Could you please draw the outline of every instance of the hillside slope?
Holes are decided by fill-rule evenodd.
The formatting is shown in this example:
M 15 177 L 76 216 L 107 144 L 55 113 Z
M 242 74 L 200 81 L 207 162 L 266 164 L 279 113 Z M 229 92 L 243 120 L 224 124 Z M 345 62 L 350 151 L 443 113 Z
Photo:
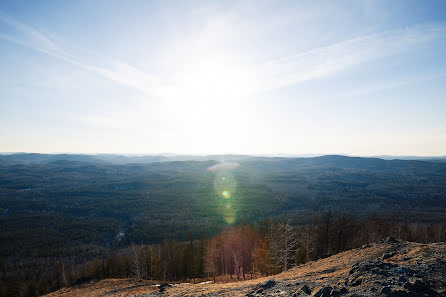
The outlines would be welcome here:
M 442 243 L 424 244 L 398 241 L 389 237 L 387 240 L 376 244 L 367 245 L 360 248 L 308 263 L 271 277 L 232 283 L 175 284 L 165 287 L 154 286 L 150 281 L 136 280 L 107 280 L 69 287 L 47 295 L 49 297 L 94 296 L 243 296 L 387 296 L 446 296 L 446 244 Z
M 0 165 L 0 257 L 59 257 L 63 254 L 79 258 L 76 248 L 85 245 L 91 246 L 100 253 L 104 248 L 126 246 L 132 242 L 145 243 L 160 243 L 165 238 L 172 238 L 179 241 L 194 239 L 209 238 L 219 233 L 228 223 L 228 216 L 238 225 L 250 225 L 266 218 L 281 216 L 291 218 L 297 226 L 309 223 L 316 217 L 329 210 L 341 213 L 347 213 L 362 219 L 376 213 L 385 218 L 395 218 L 403 222 L 429 223 L 446 221 L 446 163 L 327 156 L 297 159 L 279 158 L 246 158 L 237 162 L 236 166 L 224 173 L 229 179 L 232 192 L 230 199 L 222 199 L 215 183 L 222 172 L 213 171 L 217 161 L 182 161 L 141 164 L 114 165 L 103 162 L 94 162 L 89 155 L 47 155 L 33 154 L 33 160 L 48 160 L 42 163 L 9 164 L 21 155 L 1 156 Z M 7 262 L 9 258 L 0 260 L 0 269 L 4 269 L 1 264 Z M 63 156 L 72 160 L 58 160 Z

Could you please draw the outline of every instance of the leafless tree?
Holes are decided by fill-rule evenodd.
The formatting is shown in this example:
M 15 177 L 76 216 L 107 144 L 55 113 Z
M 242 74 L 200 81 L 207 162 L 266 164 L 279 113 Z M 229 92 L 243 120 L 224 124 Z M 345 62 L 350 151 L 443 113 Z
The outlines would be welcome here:
M 218 238 L 215 238 L 209 242 L 207 246 L 205 260 L 205 272 L 208 274 L 213 276 L 214 281 L 215 281 L 217 273 L 218 273 L 218 267 L 220 260 L 220 248 L 218 240 Z
M 130 247 L 130 265 L 131 273 L 134 277 L 139 278 L 143 277 L 142 276 L 142 262 L 140 258 L 140 247 L 139 247 L 133 243 L 132 243 Z
M 274 229 L 273 234 L 270 234 L 271 238 L 271 242 L 276 261 L 279 266 L 281 266 L 284 271 L 288 270 L 292 265 L 298 250 L 299 243 L 299 238 L 297 235 L 296 229 L 291 225 L 291 221 L 289 219 L 276 225 Z
M 305 249 L 306 255 L 305 263 L 311 259 L 311 254 L 314 250 L 314 236 L 315 232 L 314 227 L 310 226 L 312 225 L 306 225 L 308 226 L 303 226 L 300 233 L 302 245 Z

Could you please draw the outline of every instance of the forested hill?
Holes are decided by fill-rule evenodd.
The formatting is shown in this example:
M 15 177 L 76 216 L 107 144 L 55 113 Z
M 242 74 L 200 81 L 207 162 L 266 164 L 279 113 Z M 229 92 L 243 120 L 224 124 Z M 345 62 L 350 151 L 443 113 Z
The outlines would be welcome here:
M 61 287 L 59 272 L 67 265 L 77 271 L 86 263 L 96 258 L 104 258 L 109 252 L 124 249 L 131 244 L 155 244 L 166 240 L 187 241 L 198 239 L 207 240 L 220 233 L 225 227 L 250 225 L 259 230 L 267 218 L 289 218 L 293 225 L 312 223 L 315 217 L 329 210 L 336 216 L 346 213 L 356 217 L 359 221 L 374 214 L 389 221 L 389 226 L 405 228 L 412 223 L 435 224 L 446 221 L 446 163 L 411 160 L 385 160 L 374 158 L 356 158 L 341 156 L 326 156 L 311 158 L 275 158 L 240 156 L 213 156 L 201 157 L 196 160 L 127 163 L 120 159 L 123 164 L 113 164 L 109 161 L 89 155 L 63 155 L 15 154 L 0 156 L 0 287 L 18 287 L 13 284 L 20 279 L 27 284 L 46 275 L 40 283 L 44 292 Z M 196 245 L 202 255 L 205 240 Z
M 351 157 L 331 155 L 319 157 L 282 157 L 260 157 L 245 155 L 177 155 L 173 154 L 153 155 L 130 155 L 108 154 L 49 154 L 27 153 L 18 153 L 8 154 L 4 153 L 0 155 L 0 163 L 7 164 L 43 164 L 61 160 L 68 161 L 76 161 L 100 163 L 105 163 L 119 165 L 135 163 L 142 164 L 157 162 L 186 161 L 207 161 L 211 160 L 220 161 L 266 160 L 295 160 L 302 164 L 308 163 L 317 164 L 319 160 L 327 166 L 327 158 L 339 163 L 336 165 L 346 164 L 351 162 L 372 163 L 381 162 L 378 160 L 414 160 L 436 162 L 446 162 L 446 156 L 438 157 L 394 156 L 388 155 L 376 158 Z
M 74 244 L 90 244 L 106 246 L 133 242 L 144 243 L 158 242 L 167 237 L 183 240 L 210 237 L 229 224 L 249 224 L 270 216 L 290 216 L 297 223 L 308 223 L 314 216 L 329 209 L 364 216 L 375 212 L 385 216 L 394 216 L 399 220 L 437 221 L 446 219 L 446 163 L 409 160 L 385 160 L 374 158 L 356 158 L 341 156 L 326 156 L 311 158 L 274 158 L 239 156 L 217 156 L 216 159 L 228 161 L 179 161 L 116 165 L 80 155 L 61 155 L 62 159 L 34 154 L 32 158 L 48 160 L 44 162 L 17 163 L 17 155 L 3 156 L 0 165 L 0 237 L 2 255 L 21 254 L 51 254 Z M 230 197 L 222 197 L 215 179 L 227 176 L 229 183 L 219 186 L 231 188 Z M 87 158 L 82 161 L 62 160 L 67 156 L 72 159 Z

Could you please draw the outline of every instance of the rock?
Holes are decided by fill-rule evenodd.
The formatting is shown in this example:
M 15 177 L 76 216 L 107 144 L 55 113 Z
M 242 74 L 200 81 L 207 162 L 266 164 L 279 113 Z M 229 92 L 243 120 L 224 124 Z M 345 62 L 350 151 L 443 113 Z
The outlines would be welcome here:
M 398 274 L 402 274 L 413 275 L 414 273 L 415 272 L 411 269 L 407 267 L 397 267 L 394 272 Z
M 312 291 L 311 290 L 307 285 L 304 285 L 303 287 L 299 289 L 295 292 L 294 293 L 292 296 L 293 297 L 306 296 L 310 295 Z
M 386 243 L 399 243 L 399 241 L 393 237 L 391 236 L 387 237 L 384 241 Z
M 335 290 L 331 291 L 330 296 L 333 297 L 337 297 L 341 296 L 349 291 L 345 288 L 340 289 L 342 290 Z
M 159 287 L 159 292 L 163 292 L 165 291 L 167 287 L 171 287 L 171 285 L 167 283 L 162 283 L 164 284 L 160 284 Z
M 415 283 L 407 282 L 403 285 L 404 288 L 419 294 L 433 295 L 434 292 L 433 291 L 424 281 L 420 280 L 415 280 Z
M 331 294 L 333 289 L 329 286 L 327 286 L 322 288 L 321 288 L 314 293 L 313 296 L 316 297 L 330 297 Z
M 251 291 L 246 295 L 250 297 L 255 296 L 264 292 L 264 290 L 270 289 L 276 285 L 276 281 L 273 279 L 272 279 L 260 284 L 259 284 Z
M 363 281 L 363 279 L 359 278 L 360 279 L 356 279 L 350 283 L 350 286 L 354 286 L 353 287 L 361 285 Z
M 393 251 L 392 253 L 385 253 L 381 256 L 380 260 L 381 258 L 381 261 L 387 259 L 388 259 L 396 255 Z
M 398 289 L 393 291 L 392 292 L 391 296 L 394 297 L 400 297 L 398 296 L 405 297 L 416 297 L 418 296 L 404 290 Z
M 260 294 L 264 291 L 263 288 L 258 288 L 256 287 L 255 289 L 250 292 L 247 293 L 249 294 L 245 295 L 249 297 L 258 296 L 258 294 Z
M 412 289 L 416 291 L 426 291 L 430 290 L 429 286 L 424 282 L 420 280 L 417 280 L 412 284 L 411 289 Z
M 348 293 L 348 289 L 346 287 L 342 287 L 336 290 L 334 290 L 331 292 L 331 296 L 342 296 L 344 294 Z
M 392 293 L 391 287 L 390 286 L 386 286 L 384 287 L 380 290 L 381 295 L 382 294 L 386 294 L 387 295 Z
M 274 287 L 276 285 L 276 281 L 273 279 L 271 279 L 262 284 L 259 284 L 259 287 L 264 289 L 268 289 Z
M 311 290 L 307 285 L 305 285 L 300 289 L 307 294 L 311 294 L 312 291 Z
M 362 246 L 358 248 L 362 250 L 363 249 L 367 249 L 365 248 L 371 247 L 371 244 L 364 244 L 366 245 L 362 245 Z

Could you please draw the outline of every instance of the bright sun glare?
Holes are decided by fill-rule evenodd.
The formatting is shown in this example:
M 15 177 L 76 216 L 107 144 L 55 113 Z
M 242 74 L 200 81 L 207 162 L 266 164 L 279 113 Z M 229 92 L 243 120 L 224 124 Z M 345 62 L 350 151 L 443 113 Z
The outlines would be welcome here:
M 195 135 L 195 141 L 204 142 L 200 144 L 211 151 L 219 151 L 229 150 L 234 144 L 243 141 L 243 130 L 249 121 L 248 103 L 250 90 L 249 76 L 235 60 L 228 57 L 216 56 L 209 56 L 205 57 L 197 57 L 178 67 L 173 75 L 175 83 L 167 90 L 167 107 L 175 122 L 187 133 Z

